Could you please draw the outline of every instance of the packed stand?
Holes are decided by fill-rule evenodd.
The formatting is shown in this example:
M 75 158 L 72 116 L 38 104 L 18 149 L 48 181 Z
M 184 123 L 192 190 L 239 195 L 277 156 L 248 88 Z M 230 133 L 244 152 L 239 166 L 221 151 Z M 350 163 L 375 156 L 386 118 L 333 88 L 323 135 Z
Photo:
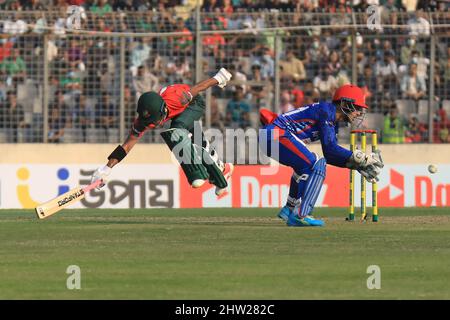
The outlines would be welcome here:
M 322 99 L 329 99 L 336 88 L 353 80 L 365 90 L 371 114 L 386 115 L 376 123 L 378 128 L 389 131 L 391 124 L 385 124 L 398 100 L 407 101 L 413 111 L 411 117 L 400 108 L 397 112 L 402 120 L 402 139 L 382 138 L 386 143 L 427 141 L 428 121 L 421 112 L 420 104 L 430 98 L 430 68 L 433 68 L 434 97 L 435 104 L 433 142 L 448 142 L 450 97 L 449 86 L 450 54 L 448 33 L 437 37 L 435 61 L 431 61 L 429 13 L 419 10 L 425 8 L 433 12 L 433 21 L 449 22 L 448 3 L 441 1 L 418 1 L 416 7 L 409 1 L 381 0 L 381 22 L 391 26 L 380 29 L 361 28 L 355 36 L 356 58 L 353 53 L 352 35 L 346 25 L 352 24 L 351 12 L 365 12 L 374 1 L 267 1 L 232 0 L 228 1 L 203 1 L 201 18 L 202 44 L 201 65 L 195 65 L 196 39 L 195 1 L 106 1 L 60 0 L 56 1 L 31 0 L 27 1 L 2 1 L 0 10 L 13 10 L 1 13 L 4 35 L 0 52 L 0 93 L 1 129 L 14 131 L 11 142 L 42 142 L 41 132 L 31 131 L 43 126 L 42 107 L 35 101 L 43 98 L 40 86 L 46 73 L 50 83 L 47 137 L 49 142 L 118 142 L 120 96 L 122 91 L 125 108 L 125 125 L 128 126 L 135 113 L 135 102 L 142 92 L 159 89 L 171 83 L 195 83 L 197 67 L 203 76 L 210 76 L 224 65 L 233 75 L 232 82 L 225 90 L 214 88 L 210 100 L 212 126 L 220 129 L 258 127 L 258 109 L 264 107 L 280 112 L 285 112 Z M 67 31 L 66 15 L 71 5 L 81 6 L 80 29 L 106 33 L 179 32 L 176 36 L 146 37 L 138 35 L 125 38 L 124 89 L 121 83 L 121 38 L 98 34 L 75 35 Z M 46 51 L 43 46 L 43 34 L 50 34 Z M 275 97 L 276 78 L 280 81 L 279 96 Z M 356 16 L 359 24 L 366 15 L 362 13 Z M 316 25 L 330 25 L 334 27 L 319 29 Z M 272 28 L 267 31 L 257 32 L 259 28 Z M 49 66 L 44 69 L 43 59 Z M 298 26 L 306 28 L 287 29 Z

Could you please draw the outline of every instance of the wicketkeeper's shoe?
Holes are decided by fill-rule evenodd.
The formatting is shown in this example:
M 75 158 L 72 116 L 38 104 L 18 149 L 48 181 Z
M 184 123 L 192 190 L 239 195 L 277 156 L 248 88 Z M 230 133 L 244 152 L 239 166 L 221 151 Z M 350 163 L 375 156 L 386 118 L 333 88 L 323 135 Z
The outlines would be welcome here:
M 223 173 L 224 177 L 227 181 L 228 185 L 230 183 L 230 179 L 234 170 L 234 165 L 230 163 L 225 163 Z M 227 190 L 228 186 L 224 188 L 222 188 L 216 187 L 216 188 L 215 192 L 217 196 L 220 196 L 224 194 Z
M 286 222 L 287 222 L 290 214 L 294 212 L 288 208 L 290 207 L 284 206 L 280 211 L 277 216 Z
M 301 227 L 310 226 L 324 226 L 324 222 L 322 220 L 316 219 L 313 216 L 309 215 L 305 217 L 301 218 L 299 216 L 295 211 L 294 213 L 290 214 L 286 224 L 289 226 Z

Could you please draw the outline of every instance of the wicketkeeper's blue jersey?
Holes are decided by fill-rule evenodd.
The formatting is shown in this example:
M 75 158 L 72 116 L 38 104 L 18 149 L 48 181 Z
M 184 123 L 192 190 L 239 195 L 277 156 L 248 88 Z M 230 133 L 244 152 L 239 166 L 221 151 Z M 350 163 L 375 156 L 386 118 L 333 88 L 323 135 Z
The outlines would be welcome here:
M 336 122 L 336 108 L 334 104 L 326 102 L 320 102 L 305 106 L 289 112 L 280 115 L 271 123 L 282 129 L 296 135 L 301 140 L 305 143 L 309 143 L 319 140 L 321 141 L 323 153 L 327 163 L 335 166 L 344 167 L 353 152 L 338 145 L 336 136 L 338 132 L 338 126 Z

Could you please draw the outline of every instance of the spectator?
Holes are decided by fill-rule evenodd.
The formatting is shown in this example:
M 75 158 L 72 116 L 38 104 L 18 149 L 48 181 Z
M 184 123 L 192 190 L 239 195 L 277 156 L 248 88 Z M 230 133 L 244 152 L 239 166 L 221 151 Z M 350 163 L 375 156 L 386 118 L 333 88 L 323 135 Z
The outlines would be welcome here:
M 228 127 L 238 128 L 242 128 L 247 122 L 249 113 L 251 108 L 248 102 L 244 100 L 244 92 L 242 86 L 236 86 L 236 88 L 232 99 L 228 103 L 226 108 L 226 112 L 225 125 Z
M 87 129 L 90 128 L 93 122 L 92 119 L 92 111 L 91 107 L 87 105 L 87 101 L 85 95 L 79 95 L 76 101 L 77 108 L 74 111 L 74 124 L 75 128 L 81 129 L 83 139 L 82 142 L 87 142 Z
M 137 115 L 136 108 L 136 100 L 134 96 L 132 95 L 132 91 L 130 87 L 127 85 L 125 85 L 124 91 L 124 95 L 125 115 L 125 123 L 132 123 L 134 119 L 135 119 Z
M 404 98 L 407 98 L 416 100 L 420 99 L 426 95 L 426 89 L 425 78 L 417 76 L 417 64 L 411 62 L 409 69 L 409 73 L 405 75 L 402 79 L 401 84 L 401 90 Z
M 72 127 L 72 110 L 69 110 L 69 108 L 65 101 L 65 97 L 63 91 L 61 90 L 57 90 L 54 97 L 53 101 L 49 106 L 49 110 L 56 109 L 58 109 L 59 114 L 64 120 L 65 127 L 70 128 Z M 51 116 L 51 112 L 50 115 L 48 116 Z
M 223 0 L 223 6 L 222 11 L 227 14 L 232 14 L 234 11 L 233 5 L 231 0 Z
M 424 78 L 422 79 L 427 79 L 428 77 L 428 67 L 430 64 L 430 60 L 421 56 L 420 57 L 419 51 L 413 49 L 412 53 L 411 62 L 417 64 L 417 74 L 418 76 Z
M 409 121 L 406 128 L 405 135 L 405 142 L 408 143 L 419 143 L 424 142 L 424 134 L 426 133 L 426 129 L 424 125 L 420 123 L 416 115 L 412 115 L 409 119 Z
M 396 25 L 397 23 L 397 13 L 399 12 L 399 8 L 395 5 L 396 0 L 387 0 L 381 7 L 381 20 L 382 24 L 391 25 Z
M 288 79 L 292 79 L 296 81 L 300 80 L 304 80 L 306 77 L 306 72 L 302 61 L 295 56 L 293 50 L 287 50 L 286 55 L 286 60 L 280 60 L 281 73 L 281 77 Z
M 78 70 L 83 71 L 85 70 L 85 65 L 83 61 L 84 59 L 84 54 L 82 48 L 78 43 L 77 40 L 72 38 L 70 41 L 70 46 L 68 49 L 68 61 L 70 65 L 76 67 Z
M 449 99 L 450 99 L 450 92 L 448 92 L 448 88 L 449 88 L 450 88 L 450 54 L 449 54 L 445 62 L 442 63 L 444 72 L 443 73 L 443 82 L 444 88 L 447 88 L 445 91 L 446 91 L 446 98 Z
M 313 81 L 314 87 L 320 95 L 320 99 L 328 99 L 335 90 L 337 87 L 337 82 L 336 78 L 332 75 L 331 70 L 328 66 L 325 67 L 320 70 L 320 74 L 316 76 Z
M 332 74 L 336 75 L 339 71 L 341 68 L 341 64 L 339 60 L 339 56 L 337 51 L 333 50 L 335 51 L 332 51 L 329 57 L 329 59 L 328 66 L 332 73 Z
M 439 108 L 436 112 L 434 120 L 434 129 L 433 142 L 436 143 L 446 143 L 450 142 L 449 127 L 448 115 L 447 114 L 441 103 L 439 107 Z
M 351 83 L 350 78 L 348 74 L 346 69 L 343 69 L 339 70 L 336 76 L 336 86 L 339 87 L 340 87 L 346 84 L 350 84 Z
M 97 31 L 104 32 L 112 32 L 112 28 L 108 25 L 106 23 L 104 18 L 102 17 L 98 17 L 96 20 L 96 27 Z M 109 38 L 107 41 L 109 42 Z
M 22 9 L 25 11 L 39 11 L 46 10 L 46 8 L 44 4 L 40 2 L 43 2 L 39 0 L 23 0 L 21 1 Z
M 17 128 L 26 128 L 27 126 L 26 121 L 25 123 L 24 109 L 21 105 L 17 103 L 17 98 L 15 94 L 11 91 L 7 93 L 7 100 L 3 111 L 1 115 L 1 118 L 4 124 L 3 128 L 11 129 L 12 142 L 18 142 L 18 135 Z
M 285 113 L 291 111 L 295 109 L 294 105 L 291 102 L 291 97 L 288 91 L 286 90 L 284 90 L 281 95 L 280 100 L 281 104 L 279 108 L 280 112 L 281 113 Z
M 375 64 L 376 76 L 380 76 L 382 81 L 388 81 L 392 83 L 396 83 L 397 81 L 397 65 L 395 61 L 395 54 L 392 50 L 388 50 L 384 55 L 384 56 L 381 60 L 377 61 L 376 66 Z
M 287 88 L 292 98 L 292 103 L 294 106 L 294 108 L 298 108 L 303 106 L 304 104 L 304 98 L 305 98 L 303 89 L 302 91 L 296 82 L 292 81 L 289 81 L 288 84 Z
M 219 1 L 215 0 L 204 0 L 203 3 L 202 7 L 202 11 L 207 12 L 214 12 L 216 8 L 217 9 L 220 9 L 221 5 L 221 4 Z
M 216 128 L 223 132 L 224 132 L 225 129 L 224 124 L 225 119 L 222 113 L 220 112 L 216 96 L 215 94 L 212 94 L 211 97 L 210 107 L 211 111 L 211 127 Z
M 430 24 L 425 18 L 426 14 L 422 11 L 418 11 L 416 12 L 410 13 L 410 18 L 407 22 L 408 26 L 410 27 L 410 31 L 409 34 L 411 35 L 415 35 L 415 36 L 419 35 L 429 36 L 430 34 Z
M 3 102 L 5 102 L 7 99 L 7 94 L 9 86 L 8 85 L 7 81 L 8 77 L 6 71 L 1 69 L 0 70 L 0 103 Z
M 250 114 L 249 112 L 246 112 L 242 113 L 242 118 L 240 122 L 240 128 L 245 130 L 246 129 L 251 128 L 255 126 L 251 121 Z
M 261 67 L 261 73 L 264 78 L 270 79 L 274 77 L 274 71 L 275 66 L 274 65 L 274 61 L 270 53 L 270 49 L 263 47 L 260 53 L 261 55 L 253 61 L 257 61 L 260 63 Z
M 334 31 L 342 35 L 346 35 L 350 32 L 348 32 L 348 27 L 344 27 L 347 25 L 351 25 L 352 21 L 351 16 L 347 10 L 352 10 L 344 4 L 342 3 L 338 3 L 336 11 L 337 14 L 333 15 L 330 20 L 330 25 L 337 26 L 345 26 L 341 28 L 335 28 Z M 363 2 L 367 0 L 362 0 Z
M 134 77 L 137 73 L 137 68 L 145 64 L 150 55 L 151 49 L 151 47 L 146 43 L 144 38 L 138 38 L 137 45 L 132 49 L 131 54 L 131 64 L 130 70 L 131 72 Z
M 137 32 L 157 32 L 157 26 L 155 20 L 156 19 L 155 15 L 152 11 L 148 11 L 143 14 L 139 14 L 139 19 L 136 26 Z
M 403 65 L 407 65 L 411 62 L 412 56 L 412 52 L 414 51 L 418 51 L 419 55 L 423 55 L 424 51 L 421 47 L 421 46 L 417 44 L 417 37 L 415 36 L 411 36 L 407 41 L 401 48 L 400 56 L 400 60 Z
M 249 56 L 248 57 L 248 52 L 240 48 L 236 48 L 236 55 L 235 60 L 239 70 L 240 70 L 245 74 L 249 74 L 253 71 L 250 69 L 254 66 L 251 64 L 251 60 Z
M 113 11 L 133 11 L 137 10 L 137 6 L 136 8 L 135 3 L 137 4 L 137 2 L 141 2 L 142 1 L 126 0 L 116 0 L 112 3 L 112 7 Z
M 304 93 L 304 96 L 303 105 L 307 105 L 311 104 L 320 100 L 320 95 L 319 91 L 315 89 L 313 83 L 311 82 L 307 82 L 304 87 L 303 89 Z
M 338 49 L 340 42 L 338 36 L 337 38 L 333 32 L 332 34 L 330 29 L 325 29 L 323 32 L 324 41 L 326 45 L 326 46 L 329 50 L 333 50 Z
M 59 80 L 60 87 L 64 88 L 65 90 L 70 92 L 73 94 L 75 94 L 79 93 L 82 87 L 81 81 L 81 75 L 79 71 L 76 66 L 69 66 L 66 70 L 61 76 Z
M 305 53 L 305 58 L 303 62 L 306 67 L 307 71 L 307 77 L 313 77 L 314 73 L 319 67 L 320 62 L 324 60 L 328 60 L 329 50 L 325 42 L 321 42 L 319 36 L 314 36 L 312 41 L 309 47 Z
M 97 105 L 96 109 L 96 113 L 97 113 L 95 118 L 96 122 L 96 127 L 102 128 L 104 131 L 106 136 L 108 136 L 109 128 L 118 128 L 118 111 L 115 105 L 110 101 L 110 97 L 108 92 L 103 92 L 101 101 Z
M 369 5 L 368 0 L 360 0 L 358 4 L 353 6 L 353 7 L 356 12 L 366 12 Z
M 176 23 L 174 32 L 180 32 L 185 35 L 180 36 L 176 36 L 172 38 L 169 38 L 173 45 L 173 55 L 192 55 L 193 47 L 193 37 L 191 31 L 185 26 L 185 22 L 183 18 L 179 17 L 176 19 Z
M 362 88 L 366 95 L 366 103 L 371 106 L 371 102 L 375 95 L 379 92 L 378 83 L 378 78 L 374 75 L 372 67 L 368 65 L 367 64 L 364 68 L 363 78 L 359 78 L 358 85 L 358 86 Z
M 58 143 L 63 142 L 64 130 L 66 124 L 66 120 L 64 116 L 62 116 L 61 111 L 57 106 L 54 106 L 50 108 L 50 113 L 48 123 L 48 142 L 51 143 Z
M 18 48 L 12 48 L 10 56 L 5 58 L 0 64 L 0 70 L 5 71 L 10 78 L 12 82 L 16 84 L 24 82 L 26 77 L 26 66 L 24 60 L 20 57 L 20 53 Z
M 54 41 L 49 40 L 47 43 L 47 62 L 52 62 L 58 55 L 58 48 L 55 43 Z M 39 48 L 39 50 L 42 50 L 42 48 Z
M 133 77 L 133 88 L 136 95 L 137 100 L 143 92 L 153 91 L 158 92 L 160 88 L 159 81 L 158 77 L 151 73 L 146 66 L 140 66 L 137 73 L 136 77 Z
M 90 10 L 92 13 L 98 15 L 102 17 L 106 14 L 108 13 L 112 13 L 113 11 L 111 6 L 108 2 L 107 0 L 96 0 L 95 3 L 96 4 L 91 5 Z
M 235 64 L 230 64 L 227 69 L 232 75 L 231 82 L 237 83 L 236 84 L 236 86 L 229 86 L 231 91 L 235 92 L 238 85 L 242 88 L 244 96 L 247 93 L 248 89 L 246 85 L 245 84 L 247 81 L 247 76 L 243 73 L 237 70 Z M 260 69 L 262 68 L 260 63 L 256 61 L 256 62 L 253 63 L 253 65 L 258 64 L 260 67 Z M 262 78 L 266 79 L 262 73 L 261 70 L 260 72 Z
M 166 66 L 165 71 L 166 77 L 166 81 L 169 83 L 186 82 L 186 80 L 191 78 L 190 73 L 190 67 L 186 57 L 180 56 L 182 57 L 176 57 L 173 61 L 169 61 Z
M 226 41 L 222 35 L 218 33 L 211 33 L 213 34 L 208 34 L 204 36 L 202 41 L 204 53 L 207 56 L 212 56 L 218 58 L 224 58 Z M 212 32 L 216 31 L 218 28 L 215 22 L 211 22 L 209 25 Z
M 397 144 L 405 142 L 405 138 L 404 125 L 402 119 L 398 115 L 398 110 L 394 103 L 391 107 L 389 114 L 385 116 L 384 121 L 383 134 L 382 138 L 383 143 Z
M 266 79 L 262 76 L 261 71 L 261 66 L 257 63 L 252 64 L 252 72 L 248 79 L 248 80 L 253 82 L 249 87 L 251 97 L 251 101 L 253 105 L 255 105 L 258 110 L 267 100 L 266 99 L 270 96 L 272 92 L 272 88 L 271 83 L 266 81 Z

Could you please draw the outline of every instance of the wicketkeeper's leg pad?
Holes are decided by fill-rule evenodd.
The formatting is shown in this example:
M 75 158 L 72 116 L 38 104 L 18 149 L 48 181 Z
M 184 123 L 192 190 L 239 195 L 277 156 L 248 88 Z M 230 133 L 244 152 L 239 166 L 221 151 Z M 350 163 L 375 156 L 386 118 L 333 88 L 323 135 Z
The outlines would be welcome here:
M 304 217 L 311 214 L 323 184 L 326 174 L 326 162 L 325 158 L 321 158 L 315 162 L 313 166 L 310 174 L 303 176 L 307 179 L 303 180 L 300 178 L 299 188 L 299 192 L 301 199 L 300 209 L 299 213 L 300 217 Z
M 192 143 L 188 130 L 180 128 L 172 128 L 160 133 L 162 137 L 169 148 L 176 157 L 190 184 L 197 179 L 207 180 L 209 177 L 207 169 L 203 164 L 202 155 L 203 151 L 201 147 Z

